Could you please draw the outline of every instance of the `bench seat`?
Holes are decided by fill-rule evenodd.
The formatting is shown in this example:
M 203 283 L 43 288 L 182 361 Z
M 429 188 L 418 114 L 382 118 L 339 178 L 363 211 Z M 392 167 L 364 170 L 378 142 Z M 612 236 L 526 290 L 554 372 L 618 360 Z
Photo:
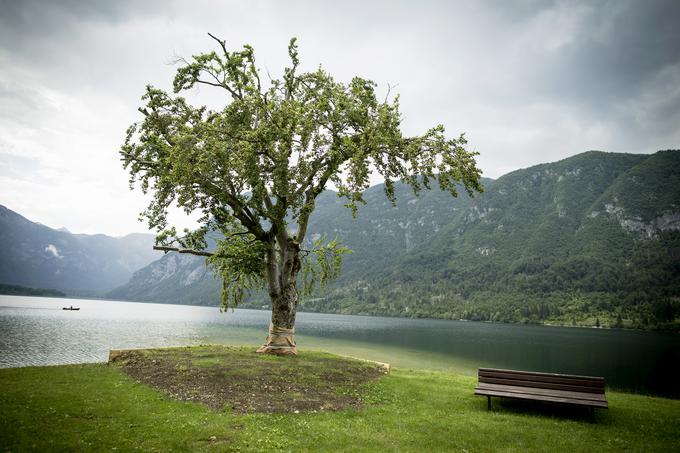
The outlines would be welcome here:
M 490 409 L 490 400 L 491 396 L 519 399 L 531 400 L 596 408 L 609 408 L 604 392 L 604 379 L 599 377 L 582 376 L 494 369 L 486 368 L 479 368 L 479 381 L 475 391 L 476 395 L 487 396 Z

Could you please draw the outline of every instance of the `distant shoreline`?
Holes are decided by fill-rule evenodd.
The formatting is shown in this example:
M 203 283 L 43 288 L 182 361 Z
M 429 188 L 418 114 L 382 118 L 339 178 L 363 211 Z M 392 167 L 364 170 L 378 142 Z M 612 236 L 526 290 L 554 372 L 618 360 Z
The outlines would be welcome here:
M 64 293 L 56 289 L 36 288 L 22 286 L 18 285 L 0 284 L 0 295 L 7 295 L 31 296 L 36 297 L 50 297 L 67 298 L 68 296 Z
M 394 316 L 378 314 L 363 314 L 310 311 L 298 308 L 298 313 L 338 315 L 370 317 L 391 318 L 402 319 L 417 319 L 441 321 L 449 321 L 507 325 L 533 326 L 556 327 L 589 329 L 600 330 L 612 330 L 666 333 L 680 333 L 676 330 L 671 329 L 623 327 L 616 327 L 603 324 L 599 326 L 567 323 L 563 324 L 555 322 L 507 322 L 483 320 L 453 319 L 429 317 Z M 201 307 L 220 309 L 219 304 L 213 305 L 185 303 L 181 304 L 175 303 L 167 303 L 154 301 L 114 299 L 94 296 L 78 296 L 72 295 L 54 296 L 34 294 L 11 294 L 0 292 L 0 295 L 8 295 L 38 297 L 56 297 L 75 300 L 83 300 L 136 303 L 164 305 Z M 270 312 L 269 308 L 264 308 L 252 306 L 236 307 L 240 309 Z M 17 286 L 15 285 L 0 285 L 1 286 Z

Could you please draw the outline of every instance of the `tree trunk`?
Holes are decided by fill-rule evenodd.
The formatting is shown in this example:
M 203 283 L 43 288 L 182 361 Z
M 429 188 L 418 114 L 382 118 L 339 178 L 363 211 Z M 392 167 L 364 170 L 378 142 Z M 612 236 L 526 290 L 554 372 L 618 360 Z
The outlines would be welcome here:
M 280 355 L 297 355 L 297 351 L 295 339 L 295 328 L 296 308 L 298 300 L 298 295 L 295 283 L 286 286 L 280 294 L 272 298 L 272 315 L 269 327 L 269 334 L 264 345 L 257 350 L 258 353 L 266 353 Z
M 297 355 L 297 351 L 295 339 L 295 328 L 296 310 L 299 297 L 296 284 L 297 274 L 300 268 L 300 246 L 292 240 L 288 240 L 284 251 L 280 253 L 282 265 L 273 267 L 276 271 L 276 285 L 272 285 L 271 277 L 269 287 L 272 306 L 272 315 L 269 327 L 269 333 L 264 344 L 256 352 L 280 355 Z

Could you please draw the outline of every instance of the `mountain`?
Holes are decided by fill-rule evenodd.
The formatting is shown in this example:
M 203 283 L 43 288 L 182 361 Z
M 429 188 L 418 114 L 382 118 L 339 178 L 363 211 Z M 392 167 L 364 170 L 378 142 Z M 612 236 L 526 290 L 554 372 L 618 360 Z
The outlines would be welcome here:
M 562 324 L 594 325 L 661 326 L 674 322 L 680 315 L 680 151 L 667 151 L 649 155 L 636 155 L 589 152 L 558 162 L 516 171 L 499 178 L 458 218 L 436 234 L 418 250 L 402 255 L 395 261 L 375 269 L 354 285 L 336 289 L 334 293 L 304 306 L 316 311 L 417 316 L 511 322 L 554 322 Z
M 359 207 L 357 218 L 353 219 L 350 210 L 344 207 L 345 201 L 337 196 L 336 192 L 326 191 L 319 196 L 316 209 L 309 223 L 306 246 L 323 235 L 330 239 L 337 237 L 354 252 L 343 259 L 343 272 L 337 284 L 353 282 L 375 266 L 381 266 L 387 260 L 394 259 L 419 246 L 462 212 L 470 199 L 465 193 L 454 199 L 449 193 L 437 189 L 422 192 L 417 198 L 408 186 L 396 183 L 397 205 L 393 206 L 385 197 L 383 185 L 371 187 L 364 194 L 367 204 Z M 219 303 L 220 283 L 205 266 L 205 258 L 188 255 L 169 253 L 160 259 L 137 271 L 129 282 L 108 293 L 109 298 L 174 303 L 190 303 L 202 305 L 215 305 Z M 258 297 L 250 305 L 259 307 L 268 302 Z M 484 182 L 490 184 L 492 179 Z
M 73 234 L 67 231 L 53 229 L 29 220 L 6 207 L 0 205 L 0 248 L 3 252 L 0 262 L 0 283 L 43 288 L 53 288 L 71 295 L 86 295 L 99 296 L 129 280 L 135 270 L 140 269 L 158 258 L 158 252 L 153 251 L 154 236 L 150 234 L 132 234 L 118 238 L 102 235 Z
M 634 326 L 638 327 L 667 326 L 680 318 L 680 151 L 664 151 L 651 155 L 616 154 L 592 151 L 554 162 L 512 172 L 494 180 L 484 180 L 485 192 L 471 199 L 464 194 L 455 199 L 435 188 L 415 197 L 407 186 L 398 184 L 396 208 L 385 199 L 382 185 L 372 187 L 364 193 L 368 205 L 360 207 L 357 219 L 352 219 L 342 199 L 329 191 L 321 195 L 310 223 L 308 238 L 338 236 L 354 253 L 345 258 L 342 275 L 333 288 L 302 301 L 301 310 L 341 313 L 521 322 L 552 322 L 561 324 Z M 202 259 L 169 254 L 136 273 L 128 284 L 113 291 L 130 299 L 215 304 L 219 299 L 219 283 L 206 271 Z M 267 304 L 266 297 L 255 296 L 245 305 L 256 307 Z
M 128 282 L 114 289 L 107 294 L 108 298 L 120 300 L 148 301 L 166 303 L 205 305 L 210 305 L 214 306 L 219 304 L 221 284 L 207 267 L 205 263 L 205 258 L 191 255 L 174 253 L 167 253 L 161 258 L 134 273 Z

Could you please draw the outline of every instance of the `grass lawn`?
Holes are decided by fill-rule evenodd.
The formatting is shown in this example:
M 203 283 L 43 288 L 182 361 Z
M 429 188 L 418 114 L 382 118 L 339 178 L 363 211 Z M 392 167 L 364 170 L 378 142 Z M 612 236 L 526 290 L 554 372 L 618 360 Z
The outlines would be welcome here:
M 176 399 L 170 390 L 163 391 L 135 381 L 124 372 L 124 365 L 89 364 L 85 365 L 0 369 L 0 450 L 5 451 L 306 451 L 549 451 L 555 452 L 592 451 L 678 451 L 680 447 L 680 401 L 607 391 L 610 409 L 597 411 L 594 424 L 590 419 L 588 411 L 494 399 L 492 412 L 486 411 L 486 398 L 472 395 L 476 379 L 443 372 L 395 369 L 388 375 L 348 386 L 336 380 L 338 394 L 358 398 L 363 404 L 338 411 L 321 410 L 292 412 L 242 413 L 229 403 L 219 410 L 204 404 Z M 291 370 L 291 358 L 262 357 L 241 349 L 182 348 L 175 350 L 186 359 L 187 351 L 195 356 L 189 365 L 178 364 L 179 376 L 190 377 L 192 366 L 210 369 L 238 356 L 240 366 L 266 371 L 265 362 Z M 298 359 L 299 380 L 328 389 L 327 379 L 318 380 L 335 359 L 328 354 L 303 351 Z M 236 385 L 232 372 L 213 376 L 225 386 Z M 277 376 L 273 373 L 266 377 L 275 383 Z

